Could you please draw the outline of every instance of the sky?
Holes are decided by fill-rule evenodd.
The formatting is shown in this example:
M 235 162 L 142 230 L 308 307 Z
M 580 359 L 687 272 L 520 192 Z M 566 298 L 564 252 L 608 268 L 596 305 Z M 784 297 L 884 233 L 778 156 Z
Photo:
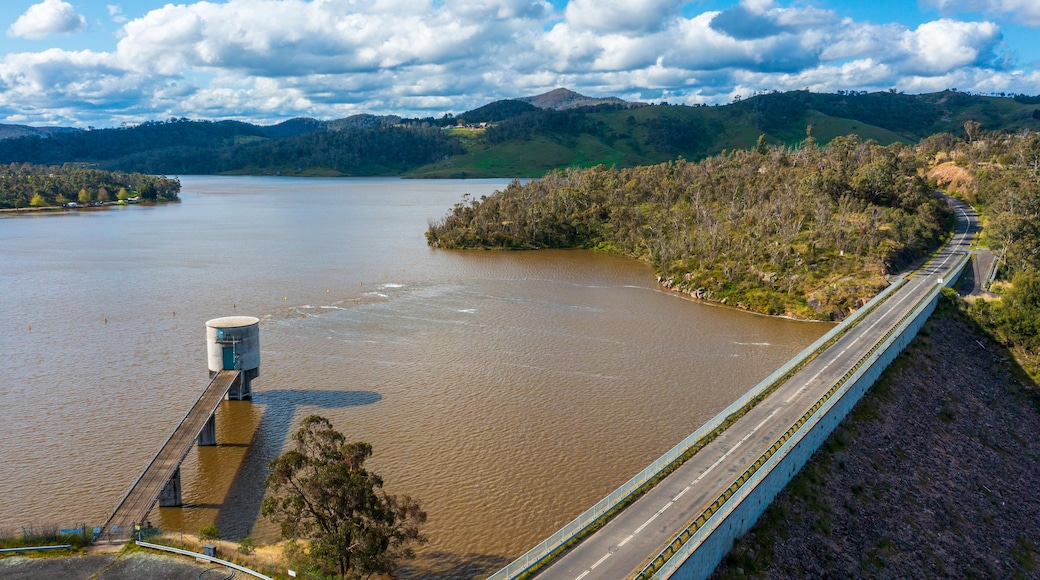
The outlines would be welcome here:
M 562 86 L 590 96 L 679 104 L 724 104 L 760 91 L 807 89 L 815 92 L 896 90 L 916 94 L 955 88 L 967 92 L 1040 94 L 1040 0 L 216 0 L 173 4 L 148 0 L 2 0 L 0 16 L 0 123 L 89 127 L 111 127 L 169 118 L 232 119 L 269 124 L 296 117 L 334 119 L 364 113 L 425 117 L 459 113 L 499 99 L 536 95 Z

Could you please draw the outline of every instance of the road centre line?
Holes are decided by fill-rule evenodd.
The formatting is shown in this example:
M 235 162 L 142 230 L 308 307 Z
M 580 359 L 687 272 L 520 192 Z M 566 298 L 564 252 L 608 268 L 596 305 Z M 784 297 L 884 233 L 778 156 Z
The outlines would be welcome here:
M 591 566 L 589 570 L 595 569 L 598 566 L 602 563 L 613 554 L 609 552 L 601 558 L 595 563 Z
M 645 522 L 634 531 L 634 535 L 639 533 L 654 520 L 662 513 L 659 511 L 652 516 Z
M 782 407 L 776 407 L 765 418 L 741 439 L 729 449 L 685 488 L 676 495 L 666 504 L 640 526 L 631 534 L 622 540 L 617 546 L 619 548 L 625 545 L 648 526 L 691 489 L 731 455 L 776 415 Z M 888 305 L 887 312 L 882 314 L 862 332 L 859 332 L 837 356 L 833 357 L 811 378 L 789 397 L 784 402 L 789 403 L 800 395 L 812 383 L 838 359 L 843 358 L 847 352 L 906 301 L 919 291 L 924 282 L 915 281 L 917 286 L 899 297 Z M 608 552 L 578 576 L 574 580 L 582 580 L 594 569 L 607 560 L 615 552 Z M 942 268 L 955 256 L 951 252 L 941 260 L 938 265 Z

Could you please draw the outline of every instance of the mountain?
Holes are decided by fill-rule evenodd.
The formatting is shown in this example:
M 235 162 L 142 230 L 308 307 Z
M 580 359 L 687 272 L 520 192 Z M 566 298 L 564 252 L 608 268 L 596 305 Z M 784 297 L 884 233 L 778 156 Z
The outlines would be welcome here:
M 399 124 L 402 120 L 401 117 L 394 115 L 378 116 L 369 114 L 359 114 L 328 122 L 326 125 L 329 130 L 338 131 L 346 131 L 366 129 L 382 126 L 391 126 Z
M 262 134 L 266 137 L 274 139 L 312 133 L 325 128 L 328 123 L 311 118 L 299 118 L 299 117 L 273 125 L 261 128 Z
M 469 123 L 479 123 L 486 122 L 490 123 L 499 122 L 526 114 L 538 113 L 540 108 L 518 99 L 509 99 L 494 102 L 464 113 L 458 117 Z
M 452 117 L 418 119 L 364 114 L 328 121 L 300 117 L 267 127 L 236 121 L 199 121 L 172 119 L 113 129 L 82 130 L 0 125 L 0 163 L 25 162 L 52 165 L 83 161 L 104 169 L 155 174 L 407 175 L 414 177 L 504 177 L 539 176 L 561 167 L 605 165 L 621 167 L 654 164 L 679 158 L 695 160 L 724 151 L 753 148 L 760 137 L 768 143 L 798 146 L 809 132 L 821 145 L 839 136 L 853 134 L 885 144 L 897 142 L 912 144 L 938 132 L 961 136 L 968 121 L 978 123 L 982 131 L 1040 131 L 1040 97 L 974 95 L 952 91 L 908 96 L 894 91 L 819 93 L 804 91 L 760 94 L 722 106 L 647 105 L 614 98 L 592 98 L 561 88 L 542 95 L 497 101 Z
M 80 129 L 65 127 L 33 127 L 24 125 L 10 124 L 0 124 L 0 140 L 21 138 L 26 137 L 46 137 L 57 134 L 80 132 Z
M 645 103 L 625 101 L 617 97 L 596 98 L 585 96 L 565 88 L 559 88 L 539 95 L 519 98 L 515 100 L 530 104 L 541 109 L 565 110 L 583 107 L 592 107 L 600 105 L 618 105 L 626 108 L 646 106 Z

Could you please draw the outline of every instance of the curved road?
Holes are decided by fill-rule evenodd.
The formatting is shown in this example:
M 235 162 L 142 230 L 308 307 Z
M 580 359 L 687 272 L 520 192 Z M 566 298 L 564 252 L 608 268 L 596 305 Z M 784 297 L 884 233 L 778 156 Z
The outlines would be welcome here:
M 958 217 L 957 234 L 936 257 L 915 273 L 911 279 L 857 325 L 783 384 L 777 390 L 645 495 L 576 547 L 557 559 L 537 576 L 540 580 L 595 580 L 632 578 L 662 550 L 693 519 L 722 493 L 888 332 L 970 249 L 970 242 L 979 228 L 978 217 L 968 205 L 951 199 Z

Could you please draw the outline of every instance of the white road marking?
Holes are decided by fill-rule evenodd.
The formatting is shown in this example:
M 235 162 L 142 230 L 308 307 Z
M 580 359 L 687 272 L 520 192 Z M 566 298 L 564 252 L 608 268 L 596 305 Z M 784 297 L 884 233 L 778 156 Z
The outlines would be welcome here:
M 698 477 L 628 536 L 618 544 L 618 548 L 625 545 L 670 507 L 733 453 L 776 415 L 781 408 L 777 406 L 763 420 L 704 471 Z M 890 314 L 920 288 L 921 284 L 918 280 L 915 287 L 912 291 L 906 292 L 892 302 L 886 313 L 880 316 L 862 332 L 859 332 L 837 356 L 830 357 L 827 363 L 811 378 L 783 402 L 789 403 L 797 397 L 837 360 L 843 358 L 848 351 L 886 318 L 885 314 Z M 611 556 L 614 552 L 608 552 L 596 562 L 587 570 L 574 579 L 581 580 Z M 939 265 L 944 266 L 954 256 L 950 253 Z
M 594 569 L 602 563 L 613 554 L 609 552 L 601 558 L 595 563 L 590 567 L 590 571 Z

